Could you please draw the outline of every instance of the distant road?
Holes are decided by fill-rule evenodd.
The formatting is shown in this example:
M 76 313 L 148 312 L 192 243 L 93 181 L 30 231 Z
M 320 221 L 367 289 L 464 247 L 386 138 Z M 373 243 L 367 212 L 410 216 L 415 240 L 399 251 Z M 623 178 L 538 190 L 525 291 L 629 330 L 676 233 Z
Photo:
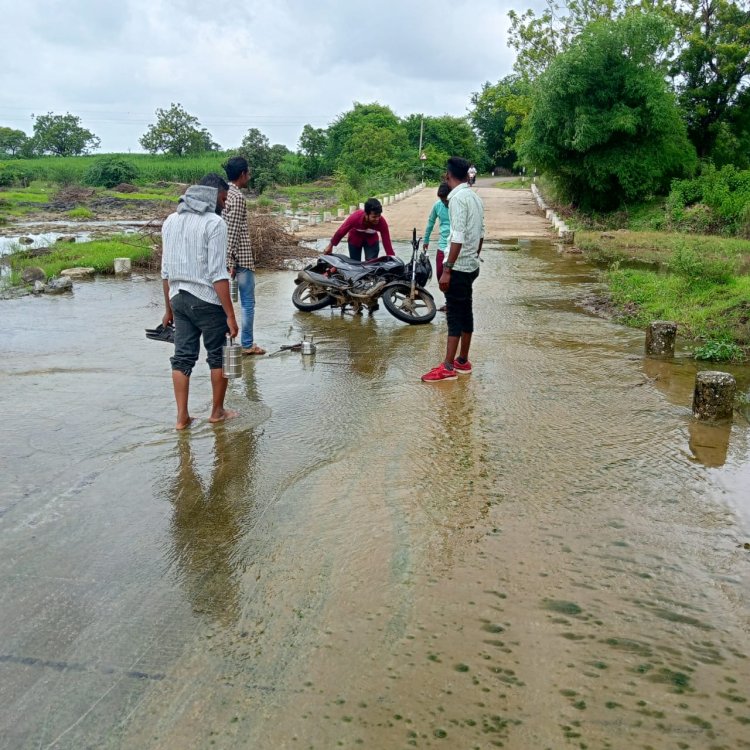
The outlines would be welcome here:
M 551 236 L 551 226 L 537 207 L 529 190 L 505 190 L 494 186 L 508 177 L 478 179 L 476 188 L 485 205 L 486 240 L 508 240 L 520 238 L 546 238 Z M 436 198 L 436 188 L 429 187 L 410 197 L 383 209 L 394 240 L 410 240 L 413 228 L 417 228 L 418 235 L 423 234 L 428 214 Z M 301 228 L 297 235 L 305 239 L 329 238 L 334 232 L 340 223 L 330 222 L 310 227 Z M 437 241 L 434 234 L 433 242 Z

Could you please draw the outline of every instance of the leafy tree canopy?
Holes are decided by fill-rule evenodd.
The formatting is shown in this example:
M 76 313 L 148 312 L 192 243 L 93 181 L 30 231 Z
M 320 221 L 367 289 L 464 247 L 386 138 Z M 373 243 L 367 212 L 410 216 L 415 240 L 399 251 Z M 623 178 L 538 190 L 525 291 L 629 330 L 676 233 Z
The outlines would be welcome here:
M 85 154 L 99 147 L 100 139 L 87 129 L 81 126 L 80 118 L 69 113 L 59 116 L 51 112 L 34 117 L 32 145 L 34 153 L 41 154 L 52 154 L 58 156 L 69 156 Z
M 666 188 L 671 177 L 693 171 L 696 160 L 672 93 L 668 89 L 656 60 L 673 36 L 671 26 L 659 15 L 631 13 L 616 21 L 602 21 L 591 24 L 567 51 L 558 55 L 538 81 L 532 108 L 524 126 L 520 158 L 530 167 L 540 168 L 554 177 L 569 199 L 585 207 L 611 208 L 624 201 L 633 201 Z
M 0 127 L 0 157 L 9 158 L 19 156 L 30 139 L 22 130 L 14 129 L 7 127 Z
M 468 117 L 478 133 L 491 164 L 512 169 L 517 160 L 516 146 L 515 141 L 525 118 L 531 106 L 531 85 L 517 75 L 511 75 L 499 81 L 495 84 L 485 83 L 480 92 L 472 94 L 471 100 L 473 107 Z
M 156 109 L 157 121 L 149 126 L 146 132 L 139 140 L 140 145 L 147 151 L 154 153 L 161 152 L 176 156 L 218 150 L 219 146 L 213 140 L 211 135 L 206 129 L 201 127 L 197 117 L 191 115 L 178 103 L 172 103 L 169 109 Z

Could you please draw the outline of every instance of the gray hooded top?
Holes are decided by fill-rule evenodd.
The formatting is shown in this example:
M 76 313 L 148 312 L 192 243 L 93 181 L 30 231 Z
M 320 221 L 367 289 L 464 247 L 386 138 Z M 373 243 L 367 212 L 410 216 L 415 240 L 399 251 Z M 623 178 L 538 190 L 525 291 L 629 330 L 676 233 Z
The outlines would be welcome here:
M 218 193 L 217 188 L 199 185 L 192 185 L 186 190 L 184 194 L 179 200 L 177 208 L 177 213 L 189 212 L 199 214 L 209 212 L 215 213 L 217 205 Z
M 169 281 L 169 295 L 171 299 L 181 291 L 185 291 L 206 302 L 221 305 L 220 300 L 213 285 L 218 281 L 230 279 L 227 269 L 227 226 L 223 219 L 215 213 L 218 195 L 217 187 L 194 185 L 189 187 L 180 199 L 176 212 L 167 217 L 162 227 L 163 250 L 162 255 L 162 278 Z

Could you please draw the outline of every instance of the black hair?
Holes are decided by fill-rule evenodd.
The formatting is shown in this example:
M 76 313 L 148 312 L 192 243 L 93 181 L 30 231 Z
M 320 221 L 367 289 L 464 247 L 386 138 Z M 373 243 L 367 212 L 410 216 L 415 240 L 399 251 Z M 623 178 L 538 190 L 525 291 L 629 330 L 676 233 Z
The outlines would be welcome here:
M 448 196 L 451 191 L 450 187 L 447 183 L 443 182 L 438 186 L 437 194 L 439 198 L 444 198 Z
M 233 181 L 237 179 L 245 172 L 249 172 L 249 166 L 247 160 L 241 156 L 235 156 L 228 159 L 227 161 L 223 166 L 227 176 L 228 180 Z
M 202 178 L 198 184 L 202 186 L 206 186 L 216 188 L 219 192 L 224 191 L 228 191 L 229 187 L 228 183 L 217 173 L 209 173 Z
M 382 206 L 379 200 L 375 198 L 370 198 L 365 202 L 364 206 L 364 210 L 366 214 L 374 213 L 378 214 L 382 214 Z
M 466 159 L 454 156 L 448 159 L 446 167 L 448 172 L 455 178 L 462 182 L 466 180 L 470 164 Z

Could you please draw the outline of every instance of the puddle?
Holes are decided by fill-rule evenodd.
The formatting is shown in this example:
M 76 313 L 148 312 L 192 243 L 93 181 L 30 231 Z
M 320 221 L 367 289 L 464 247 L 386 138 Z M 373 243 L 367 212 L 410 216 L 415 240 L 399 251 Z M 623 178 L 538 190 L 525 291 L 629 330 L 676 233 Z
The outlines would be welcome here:
M 643 334 L 585 313 L 576 303 L 597 283 L 594 269 L 534 242 L 515 250 L 488 247 L 475 291 L 474 373 L 456 382 L 427 386 L 418 377 L 441 358 L 445 333 L 442 317 L 427 326 L 407 326 L 380 310 L 373 317 L 295 311 L 291 303 L 294 272 L 257 274 L 256 338 L 270 353 L 312 334 L 318 348 L 314 358 L 294 353 L 245 360 L 243 377 L 229 385 L 228 405 L 242 415 L 222 428 L 208 426 L 209 384 L 204 360 L 191 378 L 191 404 L 199 421 L 190 434 L 174 434 L 168 345 L 143 338 L 162 316 L 159 282 L 97 278 L 68 297 L 4 301 L 0 374 L 5 434 L 0 505 L 0 733 L 9 747 L 28 748 L 340 747 L 732 747 L 748 745 L 750 665 L 747 637 L 750 522 L 750 430 L 740 417 L 727 429 L 696 428 L 689 410 L 694 363 L 643 360 Z M 742 388 L 750 388 L 750 369 L 734 369 Z

